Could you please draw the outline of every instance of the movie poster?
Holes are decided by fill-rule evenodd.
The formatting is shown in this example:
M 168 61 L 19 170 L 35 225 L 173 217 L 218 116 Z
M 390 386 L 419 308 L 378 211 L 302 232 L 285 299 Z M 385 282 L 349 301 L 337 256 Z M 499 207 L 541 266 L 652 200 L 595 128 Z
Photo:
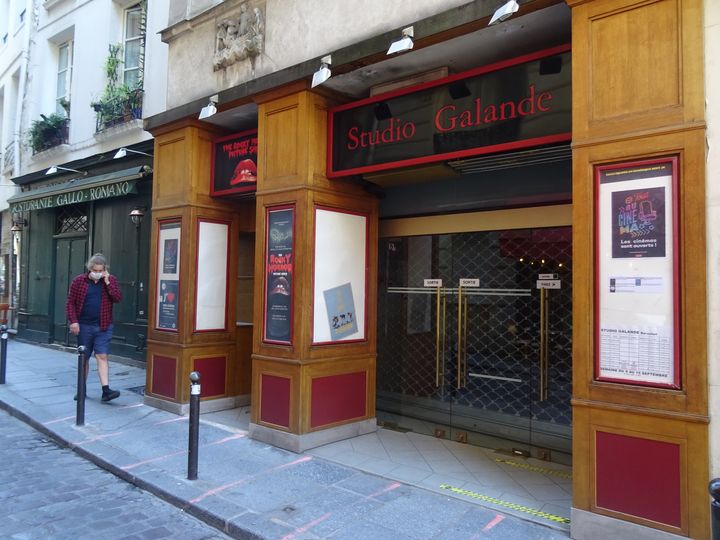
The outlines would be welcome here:
M 615 221 L 612 225 L 612 258 L 649 257 L 664 257 L 666 252 L 665 219 L 665 187 L 660 187 L 647 188 L 612 192 L 612 206 L 615 212 Z
M 178 280 L 161 280 L 160 285 L 160 294 L 158 318 L 158 328 L 177 330 L 178 300 Z
M 172 239 L 166 239 L 164 242 L 163 273 L 168 274 L 174 274 L 177 272 L 178 252 L 178 241 L 177 237 Z
M 358 331 L 355 308 L 351 283 L 346 283 L 342 285 L 323 291 L 326 306 L 328 322 L 330 331 L 331 341 L 337 341 L 353 334 Z
M 257 154 L 258 146 L 257 129 L 216 140 L 214 146 L 212 185 L 212 196 L 218 196 L 245 193 L 255 191 L 257 179 Z
M 290 208 L 276 210 L 269 210 L 267 216 L 267 241 L 266 286 L 265 335 L 265 341 L 285 343 L 291 343 L 291 312 L 293 261 L 293 224 L 294 210 Z

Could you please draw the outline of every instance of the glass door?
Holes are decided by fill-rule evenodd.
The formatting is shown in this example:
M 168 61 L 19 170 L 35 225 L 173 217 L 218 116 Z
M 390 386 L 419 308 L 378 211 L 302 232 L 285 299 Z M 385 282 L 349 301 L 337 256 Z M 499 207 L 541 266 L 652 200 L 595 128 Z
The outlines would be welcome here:
M 570 331 L 570 228 L 559 228 L 479 232 L 397 238 L 381 241 L 378 346 L 378 418 L 387 426 L 524 454 L 537 447 L 536 454 L 570 451 L 570 398 L 571 394 Z M 553 286 L 560 285 L 560 289 L 537 289 L 539 277 L 552 278 Z

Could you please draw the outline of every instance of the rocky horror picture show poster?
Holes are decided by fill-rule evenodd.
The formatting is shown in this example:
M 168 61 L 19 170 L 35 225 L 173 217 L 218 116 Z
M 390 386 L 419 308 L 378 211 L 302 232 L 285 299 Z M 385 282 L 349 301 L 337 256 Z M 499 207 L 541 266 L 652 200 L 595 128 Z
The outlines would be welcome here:
M 244 193 L 256 190 L 257 174 L 257 150 L 258 146 L 257 131 L 251 131 L 238 134 L 220 139 L 215 142 L 214 146 L 212 195 L 229 195 L 235 193 Z
M 666 252 L 665 203 L 666 199 L 664 187 L 647 188 L 613 192 L 611 201 L 614 214 L 614 219 L 612 225 L 612 258 L 664 257 Z
M 292 238 L 293 234 L 293 209 L 288 208 L 268 212 L 267 226 L 268 230 L 266 272 L 266 293 L 265 336 L 266 340 L 287 343 L 291 343 L 291 295 L 293 268 Z

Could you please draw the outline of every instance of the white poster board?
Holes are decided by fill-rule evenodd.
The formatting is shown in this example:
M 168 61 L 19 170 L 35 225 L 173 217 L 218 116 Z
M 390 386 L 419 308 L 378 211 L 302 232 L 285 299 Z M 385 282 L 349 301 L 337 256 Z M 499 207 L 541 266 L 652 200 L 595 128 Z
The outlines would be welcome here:
M 344 211 L 315 208 L 314 292 L 313 317 L 314 326 L 313 339 L 314 344 L 366 340 L 365 316 L 367 265 L 367 216 Z
M 596 379 L 617 382 L 655 386 L 679 387 L 679 353 L 677 332 L 678 324 L 676 269 L 677 254 L 676 231 L 676 158 L 601 167 L 596 169 L 597 204 L 596 224 L 597 228 L 596 249 L 597 272 L 595 285 L 598 310 L 596 325 Z
M 225 331 L 227 324 L 226 318 L 229 235 L 229 224 L 225 222 L 217 222 L 199 219 L 198 224 L 198 232 L 197 247 L 198 251 L 197 264 L 197 277 L 195 323 L 195 331 Z

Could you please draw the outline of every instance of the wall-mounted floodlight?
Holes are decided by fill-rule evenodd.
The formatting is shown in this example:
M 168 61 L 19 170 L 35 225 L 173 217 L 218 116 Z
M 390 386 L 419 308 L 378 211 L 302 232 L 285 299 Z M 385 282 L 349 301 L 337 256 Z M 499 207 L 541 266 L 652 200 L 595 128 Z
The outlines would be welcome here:
M 402 38 L 398 40 L 393 42 L 390 46 L 386 54 L 389 55 L 410 50 L 414 47 L 413 39 L 414 35 L 414 26 L 403 28 L 402 33 Z
M 80 174 L 85 175 L 88 173 L 87 172 L 65 167 L 53 165 L 46 171 L 45 175 L 51 175 L 56 173 L 60 170 L 70 172 L 74 172 Z
M 209 117 L 217 113 L 216 103 L 217 104 L 220 97 L 216 94 L 209 98 L 209 104 L 202 108 L 198 117 L 201 120 Z
M 488 26 L 493 25 L 506 20 L 519 10 L 519 5 L 517 0 L 508 0 L 504 5 L 497 9 L 488 24 Z
M 325 82 L 331 77 L 331 73 L 330 66 L 332 63 L 331 55 L 328 55 L 321 58 L 321 63 L 320 67 L 313 75 L 311 89 Z
M 154 157 L 152 155 L 141 151 L 138 151 L 126 148 L 120 148 L 113 157 L 113 159 L 120 159 L 126 157 L 128 152 L 142 155 L 150 157 Z

